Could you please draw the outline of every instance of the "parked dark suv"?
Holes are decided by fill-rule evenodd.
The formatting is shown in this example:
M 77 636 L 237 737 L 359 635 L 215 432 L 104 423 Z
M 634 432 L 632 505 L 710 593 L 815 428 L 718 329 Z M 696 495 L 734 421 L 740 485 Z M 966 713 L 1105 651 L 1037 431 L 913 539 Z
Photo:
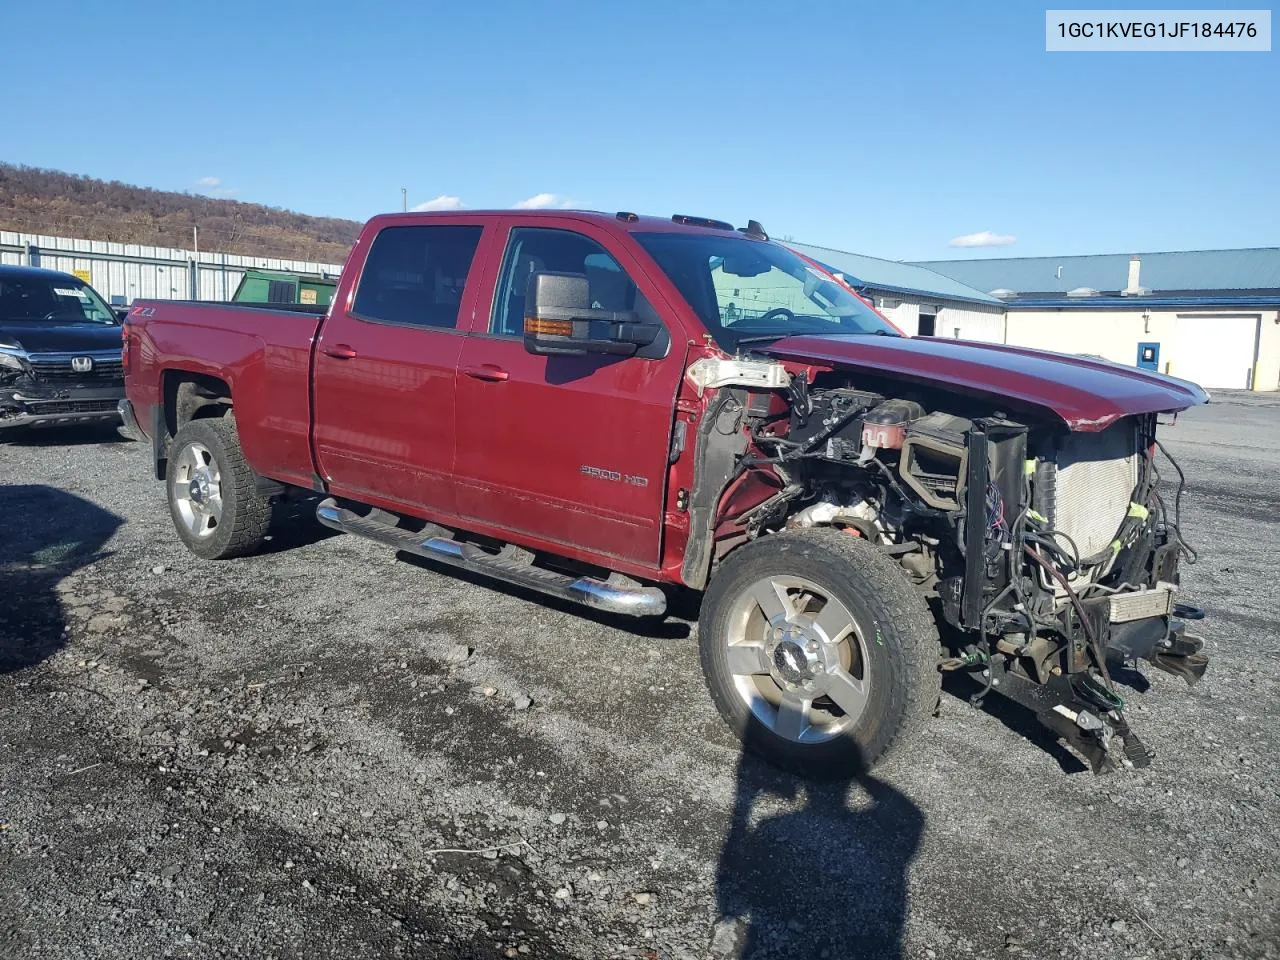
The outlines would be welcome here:
M 45 269 L 0 265 L 0 435 L 15 427 L 37 424 L 63 424 L 119 420 L 118 403 L 123 396 L 121 327 L 119 318 L 92 287 L 73 275 Z

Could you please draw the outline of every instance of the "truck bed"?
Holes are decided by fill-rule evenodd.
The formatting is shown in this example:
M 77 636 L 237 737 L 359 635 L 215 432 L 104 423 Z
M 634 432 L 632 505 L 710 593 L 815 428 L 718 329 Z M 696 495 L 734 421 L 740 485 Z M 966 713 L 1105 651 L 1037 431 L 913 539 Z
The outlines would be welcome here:
M 150 434 L 163 426 L 165 393 L 185 374 L 198 374 L 226 384 L 236 399 L 237 418 L 251 427 L 240 432 L 245 457 L 260 474 L 288 483 L 311 486 L 315 475 L 310 447 L 310 361 L 313 342 L 325 309 L 309 305 L 257 305 L 188 301 L 141 301 L 135 301 L 128 318 L 129 393 L 139 424 Z

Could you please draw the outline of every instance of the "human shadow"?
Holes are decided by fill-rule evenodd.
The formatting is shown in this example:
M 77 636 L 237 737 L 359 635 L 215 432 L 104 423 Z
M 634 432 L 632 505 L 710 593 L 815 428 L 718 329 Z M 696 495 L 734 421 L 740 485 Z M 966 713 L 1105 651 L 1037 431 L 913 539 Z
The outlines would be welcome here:
M 0 675 L 41 662 L 65 644 L 64 629 L 66 622 L 57 587 L 69 574 L 102 557 L 102 548 L 123 522 L 121 518 L 69 492 L 45 485 L 0 485 Z
M 711 953 L 722 958 L 803 960 L 872 958 L 890 960 L 903 956 L 902 938 L 907 906 L 907 870 L 919 846 L 926 815 L 904 794 L 863 768 L 845 778 L 807 782 L 778 771 L 752 755 L 749 743 L 738 763 L 735 805 L 730 829 L 719 862 L 716 891 L 720 918 L 712 934 Z M 777 807 L 792 809 L 770 814 Z

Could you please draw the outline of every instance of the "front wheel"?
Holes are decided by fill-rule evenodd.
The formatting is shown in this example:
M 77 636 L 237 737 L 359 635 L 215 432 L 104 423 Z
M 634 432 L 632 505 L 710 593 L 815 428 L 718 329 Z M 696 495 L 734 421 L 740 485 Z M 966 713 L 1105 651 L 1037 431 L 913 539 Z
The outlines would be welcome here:
M 253 474 L 242 453 L 233 416 L 192 420 L 179 430 L 171 445 L 167 468 L 166 485 L 171 515 L 178 534 L 192 552 L 205 559 L 224 559 L 252 553 L 262 545 L 269 531 L 271 512 L 270 499 L 256 493 Z
M 907 739 L 934 710 L 940 688 L 938 631 L 925 602 L 892 561 L 866 542 L 844 532 L 830 529 L 768 535 L 732 553 L 717 572 L 705 596 L 699 624 L 700 658 L 709 690 L 723 718 L 752 752 L 789 771 L 816 778 L 853 776 L 871 765 L 891 747 Z

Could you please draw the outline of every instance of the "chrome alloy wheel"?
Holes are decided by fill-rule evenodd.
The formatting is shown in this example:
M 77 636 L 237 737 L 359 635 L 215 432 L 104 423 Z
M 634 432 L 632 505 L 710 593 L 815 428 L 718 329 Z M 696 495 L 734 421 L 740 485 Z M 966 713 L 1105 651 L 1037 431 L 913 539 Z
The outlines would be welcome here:
M 791 741 L 810 744 L 831 740 L 854 725 L 866 708 L 870 681 L 865 641 L 852 613 L 826 589 L 802 577 L 774 576 L 756 581 L 735 600 L 729 619 L 727 662 L 737 691 L 753 714 L 773 732 Z
M 171 486 L 171 492 L 178 516 L 188 532 L 199 538 L 211 537 L 222 519 L 223 506 L 220 469 L 210 450 L 201 443 L 189 441 L 177 455 Z

